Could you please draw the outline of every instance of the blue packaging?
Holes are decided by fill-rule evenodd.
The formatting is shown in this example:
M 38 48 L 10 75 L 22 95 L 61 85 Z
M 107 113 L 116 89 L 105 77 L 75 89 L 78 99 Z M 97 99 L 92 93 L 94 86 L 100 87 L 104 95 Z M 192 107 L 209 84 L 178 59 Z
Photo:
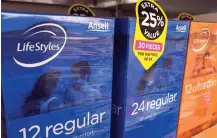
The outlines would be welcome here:
M 7 138 L 100 138 L 110 138 L 111 103 L 112 83 L 113 54 L 114 30 L 114 20 L 112 19 L 51 15 L 16 13 L 12 13 L 2 12 L 2 81 L 3 99 L 7 134 Z
M 177 129 L 179 110 L 182 85 L 185 61 L 188 37 L 189 29 L 189 22 L 183 21 L 169 21 L 166 41 L 164 53 L 159 59 L 149 70 L 145 70 L 134 54 L 133 49 L 135 26 L 136 22 L 134 18 L 125 18 L 116 20 L 115 33 L 114 72 L 113 73 L 113 89 L 112 112 L 112 128 L 111 132 L 112 138 L 175 138 Z

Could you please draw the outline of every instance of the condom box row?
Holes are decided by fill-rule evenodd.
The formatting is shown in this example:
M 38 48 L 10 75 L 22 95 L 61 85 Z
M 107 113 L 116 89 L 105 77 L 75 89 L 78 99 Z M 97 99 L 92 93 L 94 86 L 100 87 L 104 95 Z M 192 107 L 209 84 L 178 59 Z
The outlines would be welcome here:
M 190 22 L 182 21 L 169 21 L 165 49 L 162 56 L 149 70 L 145 70 L 134 54 L 133 48 L 135 28 L 135 18 L 116 19 L 115 40 L 114 64 L 113 79 L 112 130 L 111 131 L 111 138 L 133 138 L 131 137 L 141 138 L 145 137 L 152 138 L 212 138 L 217 137 L 217 63 L 217 23 L 211 23 Z
M 114 19 L 92 18 L 75 17 L 69 16 L 48 15 L 17 13 L 12 13 L 2 12 L 2 20 L 2 83 L 4 110 L 4 115 L 7 132 L 7 138 L 87 138 L 109 138 L 110 136 L 112 80 L 114 29 Z
M 6 126 L 7 138 L 109 138 L 141 138 L 145 137 L 152 138 L 197 138 L 201 137 L 212 138 L 216 132 L 217 118 L 217 34 L 217 24 L 170 20 L 168 24 L 165 48 L 163 54 L 151 68 L 146 71 L 133 52 L 134 37 L 136 22 L 135 18 L 125 18 L 115 19 L 84 17 L 15 13 L 2 12 L 2 81 L 4 113 L 2 118 Z

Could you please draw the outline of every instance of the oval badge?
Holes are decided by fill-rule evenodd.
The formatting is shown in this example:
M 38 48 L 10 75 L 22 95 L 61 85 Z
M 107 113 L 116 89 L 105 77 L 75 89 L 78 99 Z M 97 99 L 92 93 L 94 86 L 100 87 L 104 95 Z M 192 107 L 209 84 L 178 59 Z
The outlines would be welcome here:
M 149 40 L 155 40 L 159 37 L 160 37 L 165 28 L 166 24 L 167 24 L 165 14 L 164 16 L 162 9 L 161 11 L 159 7 L 157 5 L 151 1 L 144 1 L 140 3 L 138 7 L 138 14 L 140 29 L 144 37 Z
M 203 28 L 196 36 L 194 40 L 193 38 L 193 43 L 192 48 L 194 52 L 198 52 L 206 48 L 207 45 L 209 41 L 210 37 L 210 32 L 209 28 Z

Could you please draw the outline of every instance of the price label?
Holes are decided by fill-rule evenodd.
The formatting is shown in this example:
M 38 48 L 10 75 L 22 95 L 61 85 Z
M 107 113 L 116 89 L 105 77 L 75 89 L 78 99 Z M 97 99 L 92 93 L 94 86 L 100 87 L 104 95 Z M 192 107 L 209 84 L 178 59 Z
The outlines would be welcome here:
M 136 5 L 136 15 L 137 19 L 136 22 L 136 26 L 134 42 L 134 53 L 135 55 L 146 70 L 148 70 L 159 58 L 163 53 L 166 39 L 166 34 L 167 30 L 168 20 L 166 15 L 162 9 L 157 3 L 152 0 L 149 0 L 145 1 L 139 0 Z

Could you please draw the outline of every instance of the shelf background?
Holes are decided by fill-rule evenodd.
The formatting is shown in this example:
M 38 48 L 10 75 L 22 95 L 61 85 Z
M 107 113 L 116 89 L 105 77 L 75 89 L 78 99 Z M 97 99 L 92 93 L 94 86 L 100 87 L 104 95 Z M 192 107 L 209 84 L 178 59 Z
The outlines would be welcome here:
M 111 17 L 120 16 L 118 17 L 127 16 L 135 16 L 135 12 L 134 12 L 136 0 L 2 0 L 2 10 L 6 11 L 29 12 L 39 13 L 58 14 L 67 14 L 68 9 L 70 5 L 77 3 L 81 3 L 85 4 L 89 6 L 93 9 L 97 16 Z M 169 19 L 175 19 L 180 13 L 185 12 L 189 13 L 195 16 L 196 17 L 196 21 L 217 22 L 217 1 L 215 0 L 156 0 L 163 8 L 167 14 Z

